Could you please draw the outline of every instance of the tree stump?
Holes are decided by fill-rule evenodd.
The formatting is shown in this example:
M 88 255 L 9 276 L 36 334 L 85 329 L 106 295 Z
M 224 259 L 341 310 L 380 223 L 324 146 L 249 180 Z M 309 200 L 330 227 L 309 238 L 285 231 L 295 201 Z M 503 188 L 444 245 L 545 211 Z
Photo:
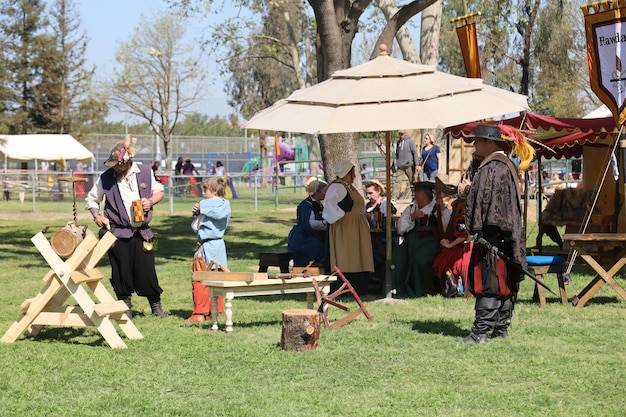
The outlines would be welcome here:
M 316 310 L 308 309 L 291 309 L 283 311 L 282 315 L 283 319 L 283 324 L 281 340 L 281 348 L 285 350 L 300 351 L 316 349 L 319 343 L 320 329 L 320 318 L 319 314 Z

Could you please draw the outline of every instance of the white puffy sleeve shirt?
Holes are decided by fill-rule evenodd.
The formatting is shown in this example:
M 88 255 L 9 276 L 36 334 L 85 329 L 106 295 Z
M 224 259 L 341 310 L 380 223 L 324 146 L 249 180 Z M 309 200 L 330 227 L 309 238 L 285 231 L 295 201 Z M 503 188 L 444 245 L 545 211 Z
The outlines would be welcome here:
M 322 216 L 327 223 L 333 224 L 345 216 L 345 212 L 337 204 L 347 196 L 347 189 L 343 184 L 335 182 L 330 184 L 327 189 L 324 201 L 325 202 Z
M 398 234 L 403 235 L 413 229 L 415 225 L 415 220 L 412 219 L 411 216 L 415 211 L 421 210 L 425 216 L 429 216 L 432 212 L 437 201 L 433 200 L 431 202 L 422 208 L 419 208 L 417 204 L 414 202 L 410 205 L 406 207 L 399 219 L 397 224 Z

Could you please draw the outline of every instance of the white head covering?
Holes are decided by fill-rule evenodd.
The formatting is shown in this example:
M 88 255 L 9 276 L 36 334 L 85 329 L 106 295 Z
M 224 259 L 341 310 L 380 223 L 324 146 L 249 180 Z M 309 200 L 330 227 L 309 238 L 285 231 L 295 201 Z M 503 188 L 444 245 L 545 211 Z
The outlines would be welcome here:
M 314 178 L 308 182 L 306 186 L 306 191 L 311 194 L 317 192 L 327 185 L 325 181 Z
M 333 167 L 333 171 L 336 177 L 341 178 L 342 178 L 354 167 L 353 163 L 347 160 L 341 160 Z

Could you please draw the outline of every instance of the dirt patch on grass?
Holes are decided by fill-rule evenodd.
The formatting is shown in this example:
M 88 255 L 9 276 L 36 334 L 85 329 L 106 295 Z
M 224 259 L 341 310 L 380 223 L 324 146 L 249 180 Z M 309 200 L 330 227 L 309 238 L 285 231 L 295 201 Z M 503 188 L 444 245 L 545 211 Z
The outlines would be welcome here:
M 16 212 L 0 211 L 0 220 L 18 220 L 16 221 L 33 220 L 41 221 L 48 220 L 64 220 L 68 221 L 73 220 L 73 214 L 66 212 Z M 81 213 L 76 216 L 79 223 L 84 223 L 92 220 L 90 213 Z

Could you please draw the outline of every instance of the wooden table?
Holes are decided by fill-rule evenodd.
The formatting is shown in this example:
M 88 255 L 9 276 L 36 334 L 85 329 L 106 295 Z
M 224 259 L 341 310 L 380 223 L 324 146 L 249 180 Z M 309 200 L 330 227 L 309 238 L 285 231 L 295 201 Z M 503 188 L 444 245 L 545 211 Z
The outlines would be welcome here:
M 330 284 L 338 279 L 336 276 L 319 275 L 320 276 L 302 277 L 298 277 L 287 279 L 273 278 L 262 280 L 255 280 L 250 282 L 240 281 L 200 281 L 202 285 L 209 287 L 212 299 L 212 311 L 217 311 L 217 300 L 219 296 L 223 296 L 225 302 L 226 332 L 233 332 L 233 321 L 232 302 L 235 297 L 240 296 L 277 295 L 283 294 L 307 293 L 307 308 L 313 309 L 314 295 L 315 290 L 313 284 L 313 280 L 317 281 L 321 293 L 325 295 L 329 294 L 330 290 Z M 213 324 L 211 330 L 218 330 L 218 314 L 212 315 Z
M 626 301 L 626 291 L 615 281 L 614 277 L 626 263 L 626 234 L 622 233 L 590 233 L 586 234 L 564 234 L 563 237 L 564 242 L 569 244 L 573 249 L 577 250 L 585 262 L 598 274 L 579 294 L 572 299 L 572 304 L 576 307 L 583 307 L 587 301 L 595 295 L 605 283 L 609 283 L 614 290 Z M 618 247 L 619 251 L 616 255 L 613 266 L 606 270 L 593 256 L 593 247 Z

